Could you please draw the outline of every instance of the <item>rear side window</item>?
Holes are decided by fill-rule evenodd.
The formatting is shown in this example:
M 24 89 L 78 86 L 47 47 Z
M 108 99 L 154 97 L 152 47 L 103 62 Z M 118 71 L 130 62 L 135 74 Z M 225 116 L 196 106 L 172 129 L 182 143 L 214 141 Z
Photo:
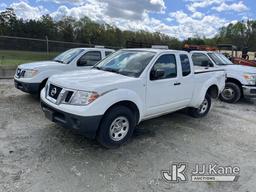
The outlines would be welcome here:
M 195 53 L 192 55 L 192 59 L 195 66 L 208 67 L 213 67 L 213 63 L 211 61 L 208 57 L 208 56 L 202 53 Z
M 102 59 L 101 56 L 101 52 L 99 51 L 90 51 L 86 53 L 79 59 L 79 60 L 77 64 L 79 66 L 92 66 L 94 65 Z
M 106 51 L 105 54 L 105 56 L 108 56 L 112 54 L 114 52 L 108 51 Z
M 182 68 L 182 72 L 183 76 L 188 76 L 191 72 L 191 68 L 189 58 L 187 55 L 183 54 L 181 55 L 180 56 L 181 64 Z
M 177 77 L 177 68 L 175 55 L 171 54 L 168 54 L 160 56 L 154 65 L 151 71 L 151 78 L 149 79 L 154 80 L 165 79 Z M 156 79 L 154 79 L 152 78 L 152 74 L 158 70 L 162 70 L 164 71 L 164 75 Z

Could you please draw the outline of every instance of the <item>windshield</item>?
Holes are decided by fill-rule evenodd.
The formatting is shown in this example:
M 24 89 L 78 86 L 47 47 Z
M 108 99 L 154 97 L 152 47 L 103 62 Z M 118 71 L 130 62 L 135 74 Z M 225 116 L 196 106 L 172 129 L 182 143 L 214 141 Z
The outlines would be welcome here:
M 100 70 L 102 70 L 112 72 L 132 77 L 139 77 L 149 63 L 155 55 L 155 53 L 154 52 L 144 51 L 122 50 L 121 50 L 108 57 L 108 58 L 102 61 L 98 64 L 93 67 Z
M 231 61 L 222 54 L 220 53 L 208 53 L 209 57 L 218 65 L 228 65 L 233 64 Z
M 220 53 L 218 54 L 220 58 L 224 61 L 225 61 L 225 64 L 229 64 L 229 65 L 233 64 L 232 61 L 231 61 L 224 55 Z
M 60 62 L 58 63 L 68 64 L 76 57 L 82 52 L 84 51 L 84 49 L 78 48 L 74 49 L 71 49 L 62 53 L 53 59 L 53 61 Z

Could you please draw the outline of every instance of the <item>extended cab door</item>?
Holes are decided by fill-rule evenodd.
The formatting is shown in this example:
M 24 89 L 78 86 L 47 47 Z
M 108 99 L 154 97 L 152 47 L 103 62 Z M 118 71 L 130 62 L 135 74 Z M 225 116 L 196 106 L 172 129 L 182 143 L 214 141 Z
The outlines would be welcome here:
M 102 52 L 100 51 L 89 51 L 87 52 L 78 59 L 77 63 L 77 67 L 82 69 L 87 68 L 89 68 L 93 66 L 98 62 L 102 60 Z
M 177 93 L 179 96 L 179 100 L 182 105 L 187 106 L 190 102 L 192 98 L 194 90 L 194 74 L 192 68 L 193 68 L 193 64 L 188 54 L 183 53 L 178 55 L 181 68 L 181 70 L 179 74 L 179 82 L 180 84 L 177 89 Z
M 180 84 L 178 75 L 178 71 L 180 71 L 175 54 L 163 54 L 158 58 L 150 70 L 148 77 L 147 87 L 146 92 L 146 116 L 152 116 L 163 113 L 173 111 L 179 107 L 180 95 L 178 95 L 179 88 Z

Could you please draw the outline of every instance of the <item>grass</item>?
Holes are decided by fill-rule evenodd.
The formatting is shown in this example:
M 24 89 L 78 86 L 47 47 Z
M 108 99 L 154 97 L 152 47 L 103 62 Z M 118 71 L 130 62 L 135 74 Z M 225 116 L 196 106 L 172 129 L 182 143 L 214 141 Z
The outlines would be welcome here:
M 19 64 L 28 63 L 30 62 L 48 60 L 53 58 L 59 53 L 53 52 L 49 53 L 49 55 L 46 54 L 48 53 L 42 52 L 23 51 L 4 50 L 0 50 L 0 67 L 3 68 L 16 68 Z

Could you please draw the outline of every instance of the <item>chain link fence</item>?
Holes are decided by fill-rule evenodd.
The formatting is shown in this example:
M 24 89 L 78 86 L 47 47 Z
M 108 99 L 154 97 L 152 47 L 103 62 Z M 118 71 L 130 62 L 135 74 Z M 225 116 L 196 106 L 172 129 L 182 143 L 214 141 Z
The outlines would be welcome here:
M 22 63 L 25 63 L 35 61 L 52 59 L 54 57 L 58 54 L 72 48 L 83 47 L 94 47 L 97 45 L 91 44 L 87 44 L 75 42 L 69 42 L 50 40 L 46 37 L 45 39 L 27 38 L 22 37 L 0 36 L 0 68 L 4 66 L 8 68 L 16 66 Z M 114 47 L 103 45 L 101 45 L 107 48 L 116 49 L 120 49 L 120 47 Z
M 62 52 L 68 49 L 79 47 L 93 47 L 97 46 L 93 44 L 88 44 L 76 42 L 68 42 L 62 41 L 48 40 L 48 38 L 46 35 L 45 39 L 29 38 L 22 37 L 4 36 L 0 36 L 0 50 L 10 50 L 29 51 L 33 51 L 49 53 L 50 52 Z M 120 47 L 116 47 L 104 45 L 101 45 L 106 47 L 107 48 L 116 49 L 120 49 Z
M 97 45 L 92 44 L 88 44 L 76 42 L 69 42 L 50 40 L 45 36 L 45 39 L 29 38 L 20 37 L 6 36 L 0 36 L 0 78 L 12 77 L 18 65 L 23 63 L 27 63 L 35 61 L 49 60 L 53 58 L 60 53 L 72 48 L 83 47 L 94 47 Z M 100 45 L 109 48 L 117 50 L 121 47 L 113 47 L 104 45 Z

